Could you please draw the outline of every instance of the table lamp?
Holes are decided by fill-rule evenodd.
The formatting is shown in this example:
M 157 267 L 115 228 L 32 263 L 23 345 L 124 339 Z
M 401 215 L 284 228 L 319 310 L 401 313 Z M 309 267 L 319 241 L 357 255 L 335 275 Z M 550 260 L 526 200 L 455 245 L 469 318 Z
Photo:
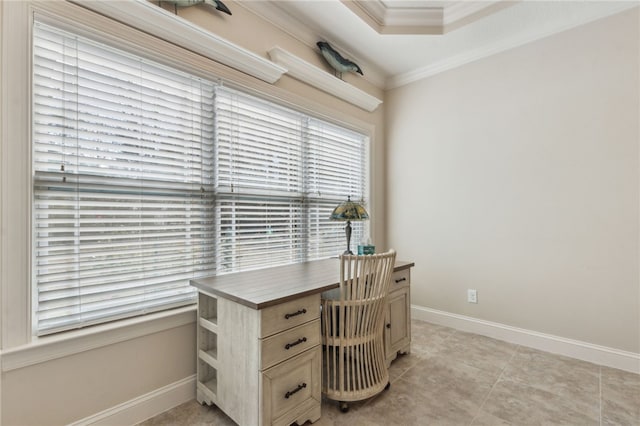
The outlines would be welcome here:
M 347 241 L 347 250 L 342 254 L 354 254 L 350 249 L 350 242 L 352 230 L 351 221 L 359 221 L 369 219 L 369 215 L 365 209 L 361 204 L 351 201 L 349 196 L 347 201 L 340 204 L 335 208 L 331 214 L 330 219 L 338 221 L 345 221 L 347 222 L 345 230 Z

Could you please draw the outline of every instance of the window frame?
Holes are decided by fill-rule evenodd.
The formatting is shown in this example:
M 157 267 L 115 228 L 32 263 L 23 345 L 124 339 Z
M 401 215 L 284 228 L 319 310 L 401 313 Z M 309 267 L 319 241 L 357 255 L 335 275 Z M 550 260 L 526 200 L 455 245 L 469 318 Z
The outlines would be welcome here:
M 4 2 L 1 9 L 2 29 L 2 104 L 0 112 L 3 125 L 0 137 L 0 158 L 1 222 L 3 233 L 0 239 L 0 338 L 3 351 L 3 372 L 130 339 L 195 321 L 195 306 L 157 313 L 84 329 L 68 331 L 57 335 L 38 338 L 32 334 L 31 317 L 32 248 L 31 213 L 32 186 L 31 169 L 30 122 L 31 118 L 30 103 L 23 100 L 31 98 L 31 35 L 34 13 L 39 14 L 40 18 L 94 37 L 99 34 L 101 41 L 145 55 L 156 61 L 205 77 L 215 75 L 225 80 L 225 84 L 292 107 L 365 134 L 369 137 L 368 169 L 366 178 L 370 214 L 379 202 L 371 188 L 375 165 L 375 125 L 320 102 L 264 82 L 160 39 L 158 33 L 144 33 L 133 27 L 114 21 L 111 17 L 99 15 L 81 6 L 67 2 Z M 376 219 L 372 219 L 370 236 L 376 238 Z M 380 216 L 384 214 L 383 206 L 379 206 Z
M 212 197 L 214 128 L 213 94 L 217 83 L 95 41 L 36 19 L 33 32 L 32 155 L 33 180 L 34 286 L 33 326 L 35 335 L 46 335 L 196 303 L 196 292 L 188 280 L 214 274 L 213 203 Z

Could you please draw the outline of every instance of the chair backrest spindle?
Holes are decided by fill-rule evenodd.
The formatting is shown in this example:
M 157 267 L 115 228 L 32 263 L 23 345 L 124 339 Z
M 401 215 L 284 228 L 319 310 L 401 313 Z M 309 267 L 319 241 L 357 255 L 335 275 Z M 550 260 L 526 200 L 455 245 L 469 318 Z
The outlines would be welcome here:
M 370 255 L 342 255 L 340 263 L 340 280 L 339 297 L 335 292 L 323 294 L 322 301 L 322 324 L 323 344 L 325 350 L 323 376 L 323 391 L 328 398 L 343 401 L 353 401 L 368 398 L 380 392 L 389 382 L 383 346 L 384 312 L 395 261 L 395 251 L 391 250 L 386 253 Z

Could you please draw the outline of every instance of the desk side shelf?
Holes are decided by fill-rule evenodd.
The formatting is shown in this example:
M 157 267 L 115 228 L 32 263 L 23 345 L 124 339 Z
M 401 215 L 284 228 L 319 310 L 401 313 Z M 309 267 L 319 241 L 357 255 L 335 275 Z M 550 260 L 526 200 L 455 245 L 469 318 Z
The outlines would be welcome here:
M 205 292 L 198 292 L 198 321 L 197 344 L 198 349 L 197 354 L 198 371 L 197 378 L 197 397 L 198 401 L 213 404 L 217 403 L 218 387 L 217 381 L 219 364 L 218 359 L 218 301 L 217 297 Z
M 217 370 L 211 368 L 205 363 L 199 361 L 197 388 L 197 398 L 201 403 L 205 402 L 210 405 L 218 403 L 217 392 Z M 208 375 L 206 374 L 212 372 L 212 374 Z

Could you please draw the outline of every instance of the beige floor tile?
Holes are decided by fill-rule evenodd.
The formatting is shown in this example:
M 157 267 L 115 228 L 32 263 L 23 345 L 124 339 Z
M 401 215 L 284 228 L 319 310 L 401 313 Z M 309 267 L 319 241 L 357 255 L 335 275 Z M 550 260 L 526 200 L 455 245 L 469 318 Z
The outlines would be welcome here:
M 139 424 L 139 426 L 170 426 L 187 425 L 210 426 L 234 426 L 237 424 L 215 406 L 200 405 L 195 399 L 186 403 L 180 405 L 166 412 L 152 418 Z
M 503 419 L 501 419 L 489 413 L 485 412 L 481 410 L 476 416 L 470 426 L 508 426 L 513 424 Z
M 455 333 L 455 330 L 447 327 L 416 320 L 412 320 L 412 340 L 410 353 L 402 355 L 398 355 L 389 368 L 390 380 L 392 383 L 400 377 L 418 362 L 423 359 L 441 350 L 445 347 L 444 343 L 449 337 Z
M 434 354 L 446 347 L 445 342 L 457 332 L 453 329 L 438 325 L 416 320 L 412 320 L 412 334 L 411 353 L 417 355 Z
M 570 371 L 575 375 L 585 375 L 598 376 L 600 367 L 595 364 L 569 357 L 520 346 L 511 362 L 512 365 L 527 365 L 529 370 L 532 372 L 546 371 L 550 369 L 554 369 Z
M 361 415 L 369 424 L 394 425 L 468 425 L 472 420 L 478 407 L 469 401 L 459 399 L 453 393 L 444 392 L 437 396 L 435 391 L 424 388 L 418 388 L 413 384 L 406 381 L 401 378 L 394 383 L 388 391 L 381 394 L 367 404 Z
M 640 425 L 640 375 L 606 367 L 601 367 L 602 425 L 624 425 L 635 426 Z
M 427 355 L 412 352 L 412 353 L 403 355 L 399 355 L 390 365 L 389 370 L 390 382 L 392 383 L 399 378 L 408 371 L 420 361 L 426 359 Z
M 443 342 L 442 347 L 437 353 L 437 355 L 461 362 L 485 371 L 498 374 L 502 371 L 517 350 L 518 346 L 510 343 L 475 334 L 458 331 Z
M 412 385 L 416 398 L 423 400 L 435 400 L 444 405 L 453 399 L 461 401 L 470 408 L 479 408 L 482 402 L 499 376 L 499 373 L 480 369 L 458 360 L 438 355 L 434 355 L 418 362 L 395 383 L 402 381 Z M 391 388 L 395 391 L 395 385 Z
M 346 414 L 340 411 L 338 402 L 324 399 L 322 406 L 322 416 L 320 420 L 313 425 L 316 426 L 384 426 L 385 417 L 372 421 L 368 419 L 366 414 L 368 410 L 367 406 L 371 403 L 372 399 L 356 402 L 349 403 L 349 410 Z
M 529 348 L 520 347 L 503 373 L 501 380 L 517 382 L 553 395 L 557 398 L 564 400 L 565 405 L 570 403 L 577 411 L 583 412 L 590 417 L 599 418 L 599 366 L 586 362 Z
M 580 426 L 599 425 L 599 415 L 597 406 L 588 412 L 584 411 L 570 400 L 559 398 L 554 394 L 536 387 L 517 382 L 500 380 L 496 384 L 487 398 L 476 420 L 476 424 L 487 424 L 481 422 L 489 415 L 513 425 L 571 425 Z

